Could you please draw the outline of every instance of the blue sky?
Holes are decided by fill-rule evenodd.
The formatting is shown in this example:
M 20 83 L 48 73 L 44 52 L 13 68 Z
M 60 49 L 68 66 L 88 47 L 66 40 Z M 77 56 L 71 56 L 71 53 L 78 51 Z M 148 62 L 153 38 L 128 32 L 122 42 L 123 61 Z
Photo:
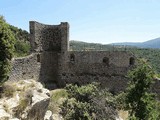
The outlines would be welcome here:
M 126 42 L 140 42 L 149 40 L 155 38 L 160 37 L 160 0 L 0 0 L 0 14 L 4 16 L 7 22 L 13 25 L 26 30 L 29 31 L 29 21 L 36 21 L 47 24 L 58 24 L 61 22 L 69 22 L 70 26 L 70 40 L 77 40 L 89 42 L 100 43 Z

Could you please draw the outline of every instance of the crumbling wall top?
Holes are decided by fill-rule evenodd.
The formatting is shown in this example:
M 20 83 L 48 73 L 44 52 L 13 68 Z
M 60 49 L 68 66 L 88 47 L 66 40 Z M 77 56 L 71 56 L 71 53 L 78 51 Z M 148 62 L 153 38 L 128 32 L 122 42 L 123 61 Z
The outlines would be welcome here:
M 31 44 L 31 48 L 32 52 L 36 52 L 49 51 L 55 51 L 57 52 L 68 51 L 69 32 L 69 24 L 66 22 L 61 22 L 61 24 L 57 25 L 48 25 L 44 24 L 34 21 L 30 21 L 30 32 Z

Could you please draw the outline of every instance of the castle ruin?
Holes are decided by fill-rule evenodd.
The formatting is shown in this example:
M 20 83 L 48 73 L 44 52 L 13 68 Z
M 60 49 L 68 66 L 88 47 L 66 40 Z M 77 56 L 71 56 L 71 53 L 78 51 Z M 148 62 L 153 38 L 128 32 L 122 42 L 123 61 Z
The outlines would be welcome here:
M 134 65 L 135 59 L 134 55 L 126 51 L 69 51 L 69 25 L 67 22 L 63 22 L 59 25 L 47 25 L 39 23 L 34 21 L 30 21 L 31 54 L 29 56 L 21 58 L 17 58 L 12 61 L 13 66 L 12 70 L 10 74 L 10 80 L 33 79 L 40 81 L 45 84 L 48 88 L 53 89 L 60 87 L 64 87 L 68 83 L 78 84 L 79 85 L 93 82 L 100 82 L 101 85 L 107 87 L 111 90 L 116 91 L 120 91 L 125 88 L 127 84 L 127 80 L 125 76 L 129 69 Z

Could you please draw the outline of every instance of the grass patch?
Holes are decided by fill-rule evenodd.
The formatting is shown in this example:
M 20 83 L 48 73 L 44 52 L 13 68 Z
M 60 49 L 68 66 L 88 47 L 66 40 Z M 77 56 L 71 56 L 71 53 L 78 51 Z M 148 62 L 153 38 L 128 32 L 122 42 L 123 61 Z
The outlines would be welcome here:
M 4 83 L 2 87 L 3 89 L 2 96 L 9 97 L 13 97 L 15 92 L 16 92 L 17 86 L 16 85 L 11 83 L 12 82 L 7 82 L 5 83 Z
M 119 109 L 118 113 L 120 117 L 124 120 L 127 120 L 128 116 L 128 111 L 120 110 Z
M 65 89 L 59 89 L 51 91 L 51 99 L 55 101 L 57 101 L 61 98 L 66 98 L 67 97 L 67 93 Z
M 19 116 L 20 117 L 23 112 L 26 108 L 26 107 L 32 103 L 32 100 L 33 94 L 31 89 L 30 89 L 26 91 L 21 93 L 21 97 L 19 103 L 19 104 L 15 110 L 15 116 Z
M 67 96 L 67 93 L 65 89 L 58 89 L 54 90 L 50 92 L 51 96 L 50 103 L 48 107 L 48 109 L 52 111 L 54 113 L 59 113 L 60 108 L 59 107 L 61 103 L 62 105 L 63 100 L 67 98 L 68 94 Z

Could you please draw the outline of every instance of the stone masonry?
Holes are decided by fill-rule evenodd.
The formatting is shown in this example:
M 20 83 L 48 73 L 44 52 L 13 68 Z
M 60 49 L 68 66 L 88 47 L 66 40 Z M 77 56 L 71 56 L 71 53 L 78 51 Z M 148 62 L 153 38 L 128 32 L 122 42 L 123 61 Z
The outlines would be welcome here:
M 63 22 L 59 25 L 45 25 L 31 20 L 30 24 L 30 28 L 31 48 L 32 54 L 26 57 L 22 58 L 17 58 L 13 60 L 13 66 L 12 71 L 10 75 L 10 80 L 15 80 L 28 79 L 33 78 L 45 84 L 47 88 L 54 89 L 60 87 L 64 87 L 67 83 L 71 83 L 79 85 L 94 82 L 92 81 L 99 82 L 104 87 L 108 87 L 112 91 L 118 92 L 119 91 L 124 90 L 127 84 L 127 80 L 125 76 L 129 69 L 134 66 L 135 60 L 134 55 L 128 52 L 124 51 L 69 51 L 69 25 L 67 22 Z

